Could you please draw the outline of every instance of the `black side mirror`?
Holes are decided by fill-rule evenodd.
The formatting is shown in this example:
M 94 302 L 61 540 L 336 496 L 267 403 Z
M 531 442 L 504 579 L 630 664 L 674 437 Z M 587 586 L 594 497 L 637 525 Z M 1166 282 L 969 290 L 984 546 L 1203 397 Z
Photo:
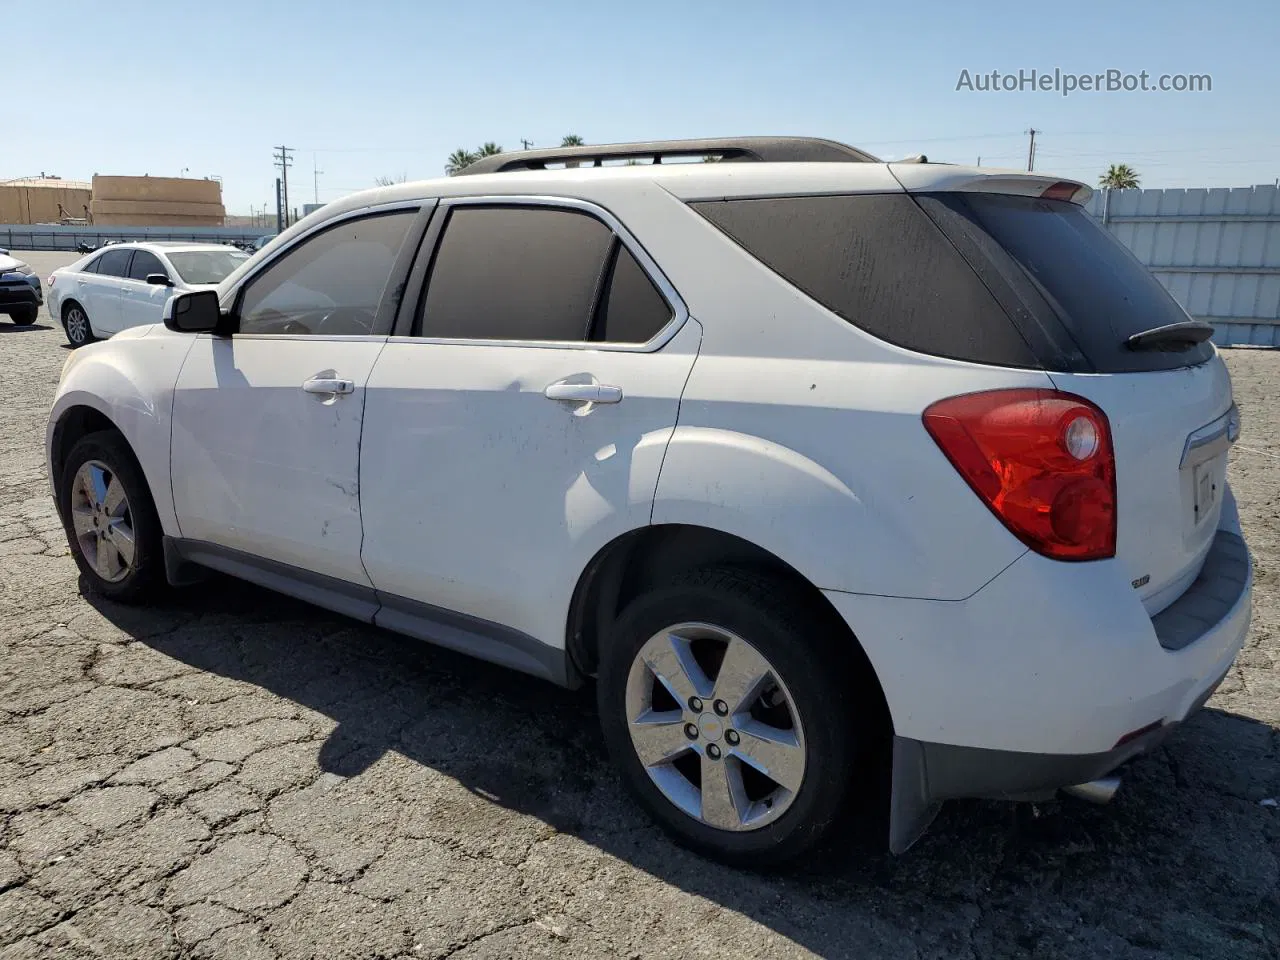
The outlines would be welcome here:
M 170 287 L 174 285 L 167 275 L 159 273 L 153 273 L 146 276 L 145 280 L 146 284 Z
M 216 333 L 223 322 L 217 292 L 211 289 L 177 294 L 169 299 L 164 310 L 164 323 L 167 328 L 178 332 L 199 333 Z

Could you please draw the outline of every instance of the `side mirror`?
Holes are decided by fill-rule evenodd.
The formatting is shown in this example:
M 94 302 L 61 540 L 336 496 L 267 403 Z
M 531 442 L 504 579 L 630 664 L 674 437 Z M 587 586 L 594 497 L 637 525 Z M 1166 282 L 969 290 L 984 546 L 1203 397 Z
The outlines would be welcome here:
M 212 289 L 183 293 L 170 297 L 166 304 L 163 317 L 165 326 L 169 329 L 179 332 L 194 333 L 216 333 L 223 322 L 217 292 Z
M 154 285 L 170 287 L 174 285 L 167 275 L 159 273 L 154 273 L 146 275 L 145 282 L 150 285 Z

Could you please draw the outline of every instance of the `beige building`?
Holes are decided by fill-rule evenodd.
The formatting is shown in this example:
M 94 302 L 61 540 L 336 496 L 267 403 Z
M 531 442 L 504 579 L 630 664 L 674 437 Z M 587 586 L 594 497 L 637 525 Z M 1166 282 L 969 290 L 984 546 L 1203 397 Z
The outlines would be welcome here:
M 64 180 L 53 178 L 31 178 L 0 181 L 0 223 L 13 224 L 55 223 L 64 218 L 87 218 L 91 200 L 91 185 L 85 182 Z
M 137 176 L 95 176 L 92 182 L 91 214 L 94 225 L 169 226 L 223 226 L 226 212 L 221 197 L 221 183 L 215 180 Z

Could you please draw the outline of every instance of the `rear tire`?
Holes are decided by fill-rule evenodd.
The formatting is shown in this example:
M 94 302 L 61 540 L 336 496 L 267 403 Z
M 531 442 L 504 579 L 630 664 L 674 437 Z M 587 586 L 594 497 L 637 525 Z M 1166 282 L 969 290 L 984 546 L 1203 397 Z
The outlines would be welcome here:
M 851 786 L 874 790 L 879 782 L 864 765 L 883 732 L 867 708 L 849 638 L 804 596 L 782 581 L 741 570 L 713 568 L 696 571 L 631 602 L 602 649 L 597 691 L 601 721 L 608 749 L 635 798 L 678 842 L 712 859 L 740 867 L 771 868 L 796 859 L 830 842 L 852 812 Z M 759 690 L 731 706 L 729 692 L 754 688 Z M 698 694 L 691 706 L 684 696 L 692 690 Z
M 162 529 L 142 470 L 124 438 L 116 431 L 101 431 L 84 436 L 77 442 L 64 463 L 58 493 L 58 503 L 72 555 L 91 589 L 103 597 L 124 603 L 140 603 L 155 593 L 165 584 L 162 544 Z
M 63 308 L 63 324 L 69 344 L 74 348 L 79 348 L 96 340 L 87 314 L 82 306 L 78 302 L 72 301 Z
M 21 326 L 28 326 L 36 323 L 40 309 L 36 306 L 28 306 L 11 308 L 9 315 L 11 321 L 14 325 Z

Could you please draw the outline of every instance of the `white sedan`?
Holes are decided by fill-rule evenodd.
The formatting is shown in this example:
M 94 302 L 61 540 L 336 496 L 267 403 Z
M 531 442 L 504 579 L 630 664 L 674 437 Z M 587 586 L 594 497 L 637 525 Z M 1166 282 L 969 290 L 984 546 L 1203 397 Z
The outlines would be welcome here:
M 51 316 L 62 321 L 70 345 L 79 347 L 131 327 L 160 323 L 166 301 L 175 293 L 214 287 L 251 256 L 232 246 L 193 243 L 141 242 L 117 244 L 93 252 L 68 266 L 54 271 L 48 279 L 48 309 Z

